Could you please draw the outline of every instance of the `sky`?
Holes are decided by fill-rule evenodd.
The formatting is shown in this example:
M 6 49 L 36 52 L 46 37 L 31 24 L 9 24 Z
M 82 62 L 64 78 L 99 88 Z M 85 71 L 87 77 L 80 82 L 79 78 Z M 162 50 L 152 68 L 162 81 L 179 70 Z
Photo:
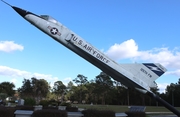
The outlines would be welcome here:
M 160 92 L 164 92 L 167 85 L 171 83 L 177 83 L 180 76 L 180 47 L 179 43 L 180 31 L 180 0 L 100 0 L 48 0 L 44 1 L 40 0 L 31 0 L 27 1 L 23 0 L 5 0 L 10 4 L 24 9 L 39 15 L 50 15 L 71 30 L 80 36 L 95 47 L 120 64 L 123 63 L 160 63 L 169 70 L 166 73 L 156 80 Z M 28 79 L 35 77 L 38 79 L 46 79 L 52 86 L 55 81 L 61 80 L 65 84 L 77 77 L 78 74 L 82 74 L 88 78 L 88 80 L 94 79 L 102 71 L 97 68 L 62 45 L 57 42 L 47 35 L 39 30 L 21 17 L 13 9 L 2 2 L 0 2 L 0 82 L 8 81 L 9 82 L 13 82 L 17 88 L 21 87 L 23 79 Z

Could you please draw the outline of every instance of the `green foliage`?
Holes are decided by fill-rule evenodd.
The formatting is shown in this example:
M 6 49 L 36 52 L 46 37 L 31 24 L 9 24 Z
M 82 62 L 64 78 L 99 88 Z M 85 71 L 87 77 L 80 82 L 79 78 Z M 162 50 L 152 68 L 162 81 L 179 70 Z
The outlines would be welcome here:
M 84 114 L 84 117 L 115 117 L 115 112 L 110 110 L 100 110 L 92 109 L 88 109 L 81 112 Z
M 56 81 L 54 84 L 53 88 L 53 92 L 57 95 L 62 94 L 66 91 L 66 87 L 63 83 L 62 81 Z
M 0 92 L 3 93 L 7 94 L 7 96 L 13 96 L 15 92 L 13 89 L 14 87 L 15 89 L 15 85 L 13 83 L 7 82 L 4 82 L 0 83 Z
M 125 112 L 128 116 L 129 117 L 146 117 L 146 116 L 145 112 L 132 112 L 129 111 Z
M 54 102 L 50 104 L 53 106 L 58 106 L 58 103 Z
M 13 100 L 11 100 L 7 102 L 11 103 L 15 103 L 15 101 Z
M 43 109 L 49 109 L 58 110 L 58 107 L 52 107 L 46 106 L 44 107 L 43 105 Z
M 47 100 L 41 100 L 39 103 L 39 105 L 43 105 L 41 106 L 46 107 L 51 103 Z
M 100 74 L 96 76 L 94 80 L 90 81 L 88 81 L 86 76 L 79 74 L 73 81 L 78 85 L 73 85 L 73 83 L 72 82 L 68 83 L 68 89 L 63 91 L 62 89 L 66 89 L 65 88 L 62 82 L 58 81 L 55 86 L 56 87 L 52 87 L 57 90 L 50 90 L 48 83 L 43 79 L 38 79 L 34 78 L 28 79 L 24 79 L 22 87 L 17 90 L 20 91 L 16 94 L 21 96 L 21 98 L 27 97 L 31 97 L 42 100 L 43 99 L 55 99 L 59 101 L 60 102 L 54 101 L 56 102 L 51 103 L 51 105 L 58 106 L 63 100 L 60 101 L 59 99 L 66 99 L 63 101 L 69 100 L 73 103 L 74 102 L 82 103 L 82 101 L 85 101 L 85 104 L 89 104 L 94 103 L 92 104 L 114 105 L 134 105 L 159 106 L 163 106 L 159 103 L 158 103 L 154 100 L 148 96 L 138 92 L 138 91 L 132 88 L 133 89 L 128 89 L 119 82 L 115 82 L 111 78 L 111 77 L 106 74 L 102 72 Z M 158 94 L 158 88 L 152 89 L 151 89 L 154 93 L 158 95 L 163 99 L 172 105 L 176 107 L 180 106 L 180 80 L 176 83 L 172 83 L 166 87 L 166 93 Z M 8 84 L 8 87 L 13 87 L 13 84 L 12 84 L 6 83 L 0 83 L 0 99 L 4 100 L 8 95 L 6 92 L 7 92 L 6 88 L 2 88 L 7 86 L 4 84 Z M 62 94 L 58 93 L 62 91 L 63 92 Z M 56 94 L 53 92 L 56 91 Z M 42 105 L 46 105 L 48 104 L 44 104 Z M 25 103 L 27 102 L 26 100 Z
M 26 79 L 24 79 L 23 83 L 22 81 L 23 84 L 21 88 L 18 88 L 18 92 L 20 93 L 21 97 L 36 97 L 40 99 L 43 99 L 41 98 L 46 97 L 49 91 L 49 87 L 50 89 L 48 82 L 46 80 L 42 79 L 37 79 L 33 77 L 33 78 L 30 79 L 32 80 Z
M 110 94 L 113 87 L 113 82 L 110 76 L 103 72 L 102 72 L 97 76 L 96 76 L 95 80 L 96 84 L 96 88 L 95 92 L 97 96 L 98 95 L 99 96 L 101 100 L 101 104 L 103 104 L 103 105 L 108 103 L 110 102 L 106 102 L 113 99 L 111 94 Z
M 33 112 L 32 117 L 67 117 L 67 112 L 62 110 L 58 110 L 46 109 L 42 109 L 44 110 L 40 110 L 34 111 L 34 114 Z
M 0 99 L 4 99 L 2 100 L 6 99 L 7 95 L 6 93 L 0 93 Z
M 33 106 L 29 106 L 19 105 L 21 106 L 16 106 L 15 109 L 18 110 L 34 110 L 34 107 Z
M 73 82 L 71 80 L 67 85 L 67 89 L 70 90 L 71 90 L 72 86 L 74 86 Z
M 168 102 L 174 106 L 178 107 L 179 105 L 180 107 L 180 102 L 179 97 L 180 99 L 180 92 L 179 94 L 180 90 L 180 84 L 177 83 L 173 84 L 175 83 L 171 83 L 171 84 L 167 86 L 166 91 L 165 100 L 166 98 Z M 178 83 L 180 80 L 180 78 L 179 80 Z
M 59 102 L 53 99 L 49 101 L 49 104 L 53 106 L 58 106 L 59 104 Z
M 33 106 L 37 103 L 36 102 L 35 99 L 31 98 L 24 98 L 24 105 Z
M 40 98 L 41 99 L 44 97 L 46 97 L 49 91 L 49 87 L 50 89 L 48 82 L 46 80 L 42 79 L 31 78 L 32 80 L 33 85 L 34 83 L 33 87 L 33 91 L 36 97 Z
M 82 103 L 83 98 L 85 97 L 85 92 L 84 94 L 85 90 L 83 89 L 87 89 L 83 87 L 88 83 L 87 77 L 83 76 L 85 75 L 79 74 L 78 74 L 76 78 L 73 80 L 78 86 L 77 90 L 78 89 L 79 89 L 78 94 L 78 99 L 79 103 Z
M 46 100 L 50 100 L 57 99 L 56 93 L 55 95 L 53 92 L 48 92 L 47 97 L 46 95 Z
M 76 107 L 66 107 L 66 111 L 71 112 L 78 112 L 78 108 Z
M 23 83 L 22 81 L 23 85 L 19 88 L 18 89 L 19 94 L 20 92 L 21 97 L 30 96 L 34 95 L 33 94 L 33 90 L 31 81 L 28 79 L 24 79 Z
M 64 102 L 59 105 L 62 106 L 71 107 L 71 103 L 68 103 Z

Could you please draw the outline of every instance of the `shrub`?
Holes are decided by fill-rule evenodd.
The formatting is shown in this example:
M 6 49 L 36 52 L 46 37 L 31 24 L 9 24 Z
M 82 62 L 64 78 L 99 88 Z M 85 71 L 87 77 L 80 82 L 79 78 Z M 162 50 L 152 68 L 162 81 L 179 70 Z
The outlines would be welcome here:
M 51 103 L 52 106 L 58 106 L 58 104 L 56 103 Z
M 4 107 L 0 107 L 0 117 L 13 117 L 14 116 L 15 108 L 11 107 L 6 107 L 8 108 Z
M 49 105 L 54 106 L 59 106 L 59 104 L 60 102 L 53 99 L 49 100 Z
M 34 107 L 33 106 L 29 106 L 17 105 L 16 108 L 16 110 L 34 110 Z
M 58 110 L 44 109 L 43 110 L 39 110 L 35 111 L 34 112 L 32 115 L 32 117 L 67 117 L 67 113 L 68 112 L 64 111 L 60 110 L 62 111 Z
M 115 117 L 115 112 L 110 110 L 99 110 L 93 109 L 89 109 L 87 110 L 83 110 L 82 112 L 84 115 L 84 117 Z
M 45 106 L 45 108 L 43 105 L 43 109 L 49 109 L 58 110 L 58 107 L 49 107 Z
M 66 111 L 71 112 L 78 112 L 78 108 L 76 107 L 66 107 Z
M 128 116 L 129 117 L 146 117 L 146 116 L 145 112 L 134 112 L 129 111 L 125 112 Z
M 41 106 L 46 107 L 51 103 L 47 100 L 41 100 L 39 103 L 39 105 L 43 105 Z
M 62 106 L 71 107 L 71 103 L 68 103 L 64 102 L 59 105 Z
M 0 108 L 0 117 L 8 117 L 8 110 L 7 112 L 6 108 Z
M 7 102 L 11 103 L 15 103 L 15 101 L 13 100 L 11 100 Z
M 36 103 L 35 99 L 31 98 L 24 98 L 24 105 L 32 106 L 36 104 Z

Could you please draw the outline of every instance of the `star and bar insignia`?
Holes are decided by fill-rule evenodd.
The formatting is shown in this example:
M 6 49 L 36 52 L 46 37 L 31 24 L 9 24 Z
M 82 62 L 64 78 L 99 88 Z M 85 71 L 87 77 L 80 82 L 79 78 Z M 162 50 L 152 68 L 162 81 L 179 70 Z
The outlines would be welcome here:
M 52 35 L 56 35 L 56 34 L 60 36 L 61 36 L 61 34 L 58 30 L 58 29 L 54 27 L 48 26 L 48 28 L 50 31 Z

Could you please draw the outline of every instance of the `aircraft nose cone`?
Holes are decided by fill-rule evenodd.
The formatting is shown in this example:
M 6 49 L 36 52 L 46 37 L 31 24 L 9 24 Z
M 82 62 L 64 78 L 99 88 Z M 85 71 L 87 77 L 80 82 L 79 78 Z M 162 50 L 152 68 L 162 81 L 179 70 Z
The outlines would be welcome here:
M 28 13 L 28 11 L 22 9 L 17 7 L 12 6 L 12 7 L 17 13 L 23 17 L 25 17 Z

